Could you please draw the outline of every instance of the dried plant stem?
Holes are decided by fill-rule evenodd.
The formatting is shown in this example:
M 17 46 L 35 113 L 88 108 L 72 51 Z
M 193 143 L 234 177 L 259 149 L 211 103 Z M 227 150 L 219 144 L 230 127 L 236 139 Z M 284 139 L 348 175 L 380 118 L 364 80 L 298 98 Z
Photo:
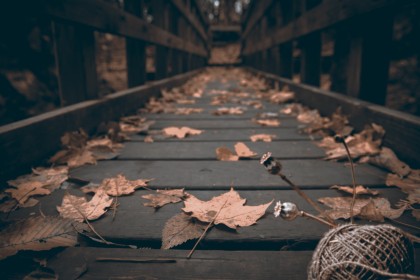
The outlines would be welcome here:
M 155 259 L 151 259 L 131 258 L 122 258 L 104 257 L 99 257 L 95 259 L 95 261 L 100 262 L 122 262 L 141 263 L 174 263 L 177 261 L 174 259 L 159 259 L 161 258 Z
M 351 170 L 353 189 L 352 200 L 350 208 L 350 214 L 351 224 L 355 223 L 354 222 L 354 207 L 356 199 L 356 187 L 355 172 L 354 165 L 353 161 L 351 157 L 350 151 L 348 147 L 346 142 L 345 142 L 344 138 L 341 137 L 340 139 L 345 148 L 347 155 L 349 161 L 351 166 Z
M 332 228 L 334 228 L 338 225 L 329 222 L 323 219 L 306 212 L 302 211 L 299 212 L 300 216 L 305 217 L 316 220 L 317 221 L 326 225 L 327 225 Z
M 216 214 L 212 220 L 207 226 L 204 231 L 199 238 L 190 252 L 187 257 L 187 259 L 190 259 L 195 250 L 197 246 L 204 237 L 206 233 L 209 229 L 214 223 L 214 222 L 220 213 L 222 209 L 223 209 L 227 202 L 227 199 L 222 206 Z
M 325 214 L 325 211 L 324 211 L 317 205 L 315 201 L 314 201 L 308 196 L 296 185 L 291 181 L 283 174 L 282 173 L 278 173 L 278 174 L 282 179 L 284 181 L 290 185 L 300 196 L 316 210 L 328 220 L 329 224 L 334 225 L 335 227 L 335 223 L 333 219 L 328 216 L 330 215 Z

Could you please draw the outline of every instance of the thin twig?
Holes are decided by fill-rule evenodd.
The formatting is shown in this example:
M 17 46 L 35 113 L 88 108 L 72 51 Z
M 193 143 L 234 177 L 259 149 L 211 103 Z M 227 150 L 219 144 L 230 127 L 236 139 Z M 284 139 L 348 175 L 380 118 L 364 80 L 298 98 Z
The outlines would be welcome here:
M 394 223 L 402 225 L 408 227 L 418 230 L 420 230 L 420 227 L 419 227 L 412 225 L 399 221 L 398 221 L 394 219 L 387 219 L 390 221 Z
M 176 260 L 174 259 L 163 259 L 165 258 L 159 259 L 161 258 L 155 259 L 150 259 L 130 258 L 122 258 L 104 257 L 99 257 L 95 259 L 95 261 L 100 262 L 122 262 L 141 263 L 176 263 Z
M 227 202 L 227 199 L 222 206 L 216 214 L 212 220 L 207 226 L 204 231 L 199 238 L 190 252 L 187 257 L 187 259 L 190 259 L 195 250 L 197 246 L 203 238 L 208 230 L 214 223 L 214 222 L 220 213 L 222 209 L 223 209 Z
M 118 201 L 119 191 L 118 184 L 116 184 L 116 189 L 117 195 L 114 200 L 113 203 L 114 206 L 113 207 L 112 223 L 115 219 L 118 205 Z
M 334 228 L 338 225 L 329 222 L 323 219 L 306 212 L 302 211 L 300 211 L 300 216 L 305 217 L 316 220 L 317 221 L 326 225 L 327 225 L 332 228 Z
M 354 222 L 354 207 L 356 199 L 356 187 L 355 172 L 354 165 L 353 161 L 351 157 L 350 151 L 344 138 L 340 136 L 338 138 L 345 148 L 347 156 L 351 166 L 351 173 L 352 177 L 353 189 L 352 200 L 350 208 L 350 214 L 351 224 L 355 223 Z

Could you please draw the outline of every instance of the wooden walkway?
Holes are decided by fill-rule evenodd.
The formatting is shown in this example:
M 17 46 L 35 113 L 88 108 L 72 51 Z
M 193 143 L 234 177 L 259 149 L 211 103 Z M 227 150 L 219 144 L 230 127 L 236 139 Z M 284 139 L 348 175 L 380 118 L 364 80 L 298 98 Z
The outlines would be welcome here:
M 342 163 L 323 161 L 324 152 L 316 146 L 310 137 L 298 132 L 300 124 L 291 116 L 280 115 L 281 127 L 265 128 L 250 121 L 256 114 L 266 112 L 279 112 L 280 106 L 263 102 L 264 109 L 250 109 L 242 115 L 232 116 L 215 116 L 210 113 L 218 107 L 210 105 L 212 88 L 223 89 L 240 88 L 237 82 L 232 80 L 227 83 L 209 82 L 202 98 L 190 106 L 204 108 L 202 113 L 183 116 L 168 114 L 149 114 L 144 117 L 157 121 L 150 129 L 161 129 L 168 126 L 185 126 L 205 130 L 203 134 L 183 139 L 156 138 L 154 143 L 143 143 L 144 137 L 137 135 L 125 143 L 121 155 L 115 160 L 100 161 L 97 165 L 85 166 L 73 170 L 69 176 L 99 184 L 105 178 L 121 174 L 130 179 L 155 178 L 149 185 L 153 188 L 184 188 L 190 193 L 203 200 L 207 200 L 228 190 L 233 186 L 250 206 L 265 203 L 273 199 L 294 202 L 303 210 L 313 212 L 312 208 L 283 182 L 277 177 L 268 174 L 256 159 L 233 162 L 217 161 L 215 149 L 220 146 L 226 146 L 232 149 L 235 142 L 242 141 L 260 155 L 270 150 L 283 163 L 285 173 L 313 199 L 328 196 L 340 196 L 337 191 L 328 189 L 333 185 L 352 185 L 349 167 Z M 306 279 L 306 270 L 313 250 L 327 228 L 315 222 L 301 218 L 290 223 L 272 215 L 274 204 L 268 209 L 268 213 L 253 226 L 240 228 L 235 232 L 222 226 L 213 227 L 201 242 L 192 258 L 185 259 L 195 240 L 170 250 L 160 250 L 162 230 L 167 220 L 181 211 L 182 203 L 167 205 L 156 211 L 152 208 L 143 206 L 145 190 L 138 190 L 133 195 L 117 198 L 120 204 L 114 222 L 111 211 L 91 225 L 106 239 L 117 243 L 132 244 L 149 249 L 101 248 L 87 242 L 80 247 L 66 249 L 48 263 L 62 279 L 168 279 Z M 384 187 L 386 172 L 369 165 L 358 165 L 356 170 L 357 182 L 371 188 L 379 188 L 384 196 L 394 203 L 405 196 L 399 190 Z M 57 215 L 55 206 L 60 204 L 65 192 L 81 195 L 78 184 L 69 184 L 67 190 L 59 190 L 41 200 L 42 210 L 45 215 Z M 154 259 L 158 257 L 177 260 L 169 263 L 123 263 L 94 261 L 99 257 L 137 257 Z M 258 133 L 276 134 L 274 142 L 251 142 L 248 137 Z M 28 215 L 34 209 L 24 209 L 11 214 L 11 219 Z M 407 214 L 398 220 L 415 225 L 415 219 Z M 419 269 L 420 252 L 417 248 L 417 269 Z M 416 234 L 420 233 L 404 227 L 407 231 Z M 226 104 L 222 106 L 237 106 L 237 104 Z

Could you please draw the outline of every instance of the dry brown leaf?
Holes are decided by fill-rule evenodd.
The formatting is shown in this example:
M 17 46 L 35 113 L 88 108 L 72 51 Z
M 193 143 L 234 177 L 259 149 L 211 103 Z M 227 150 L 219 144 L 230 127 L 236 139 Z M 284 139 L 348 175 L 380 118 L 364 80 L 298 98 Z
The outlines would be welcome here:
M 168 220 L 165 224 L 162 234 L 162 249 L 168 249 L 182 244 L 189 240 L 199 238 L 205 229 L 206 225 L 194 220 L 189 216 L 184 213 L 179 213 Z
M 70 168 L 74 168 L 88 164 L 96 164 L 97 162 L 92 152 L 84 149 L 75 153 L 70 154 L 70 157 L 66 159 L 67 163 L 67 164 Z
M 218 116 L 223 115 L 240 115 L 244 113 L 244 111 L 242 107 L 223 107 L 219 108 L 211 114 Z
M 113 199 L 107 195 L 105 191 L 99 189 L 95 194 L 89 202 L 85 197 L 78 197 L 73 195 L 67 194 L 63 197 L 63 200 L 61 206 L 57 206 L 57 209 L 60 214 L 60 216 L 80 222 L 84 221 L 85 219 L 89 220 L 93 220 L 97 219 L 103 215 L 111 205 L 113 201 Z
M 11 223 L 4 228 L 0 233 L 0 260 L 15 254 L 19 251 L 24 250 L 40 251 L 47 250 L 57 247 L 69 247 L 77 244 L 77 233 L 75 228 L 79 231 L 87 230 L 86 225 L 81 224 L 70 220 L 52 216 L 47 217 L 37 216 Z
M 144 203 L 144 206 L 159 208 L 167 204 L 172 203 L 177 203 L 181 201 L 185 198 L 187 197 L 187 193 L 184 192 L 184 189 L 175 189 L 171 190 L 156 190 L 156 193 L 152 194 L 142 195 L 142 197 L 151 201 Z
M 399 188 L 404 192 L 408 194 L 408 201 L 412 204 L 420 204 L 420 170 L 411 170 L 410 174 L 405 178 L 402 178 L 395 174 L 389 174 L 387 175 L 386 184 L 388 186 L 395 186 Z
M 194 129 L 187 127 L 180 127 L 182 128 L 176 127 L 168 127 L 163 129 L 163 133 L 167 136 L 171 137 L 175 137 L 179 139 L 182 139 L 189 135 L 198 135 L 202 133 L 204 131 L 200 130 Z
M 147 183 L 154 179 L 147 179 L 129 180 L 123 175 L 120 174 L 115 177 L 107 178 L 102 181 L 100 185 L 96 186 L 89 185 L 81 188 L 84 193 L 98 192 L 100 190 L 104 191 L 107 195 L 114 196 L 119 196 L 128 195 L 134 193 L 137 188 L 147 187 Z
M 357 185 L 356 188 L 356 194 L 359 195 L 373 195 L 375 196 L 379 194 L 379 191 L 373 190 L 368 189 L 361 185 Z M 333 189 L 337 189 L 344 192 L 351 194 L 353 194 L 353 187 L 349 186 L 340 186 L 336 185 L 331 187 Z
M 154 141 L 153 137 L 149 135 L 145 137 L 144 140 L 145 143 L 153 143 Z
M 195 104 L 196 102 L 195 100 L 191 99 L 179 99 L 181 100 L 176 100 L 176 103 L 179 104 L 184 104 L 182 105 L 189 104 Z
M 12 198 L 16 199 L 16 201 L 20 204 L 25 204 L 25 203 L 31 196 L 38 195 L 47 195 L 51 193 L 51 191 L 47 189 L 43 188 L 44 187 L 44 183 L 36 181 L 30 181 L 28 182 L 19 184 L 18 188 L 10 188 L 5 190 L 5 192 L 10 194 Z
M 203 112 L 204 109 L 202 108 L 191 108 L 185 107 L 187 108 L 176 108 L 174 113 L 178 115 L 189 115 L 195 113 L 199 113 Z
M 282 92 L 277 92 L 271 95 L 270 97 L 270 101 L 271 103 L 280 104 L 285 103 L 291 101 L 295 98 L 295 94 L 293 92 L 287 91 L 280 91 Z
M 273 127 L 277 127 L 281 125 L 279 124 L 281 124 L 279 120 L 275 119 L 259 119 L 255 120 L 256 123 L 261 125 L 264 126 Z
M 237 142 L 234 146 L 235 151 L 239 157 L 240 158 L 251 158 L 257 156 L 257 153 L 256 153 L 252 151 L 242 142 Z
M 226 147 L 218 147 L 216 150 L 216 156 L 218 160 L 223 161 L 237 161 L 239 160 L 239 156 L 234 153 Z
M 401 216 L 404 211 L 406 210 L 406 206 L 396 209 L 391 208 L 390 202 L 385 198 L 381 198 L 377 197 L 375 198 L 356 198 L 354 208 L 353 210 L 354 216 L 358 216 L 361 212 L 363 207 L 364 207 L 371 202 L 374 203 L 375 211 L 371 210 L 372 206 L 369 206 L 364 210 L 362 218 L 375 220 L 377 218 L 377 214 L 378 210 L 383 217 L 391 219 L 395 219 Z M 317 200 L 333 209 L 325 211 L 332 219 L 339 219 L 341 218 L 346 219 L 350 219 L 350 209 L 352 198 L 350 197 L 324 197 Z M 375 216 L 369 217 L 369 212 L 375 214 Z
M 369 163 L 386 169 L 402 177 L 404 177 L 408 175 L 411 171 L 410 167 L 406 164 L 398 159 L 398 158 L 394 152 L 390 149 L 389 148 L 383 147 L 378 155 L 369 158 Z
M 417 220 L 415 221 L 420 221 L 420 209 L 413 209 L 412 212 L 412 216 Z
M 243 227 L 252 225 L 256 223 L 256 221 L 264 215 L 267 208 L 271 205 L 272 201 L 258 206 L 244 206 L 246 199 L 241 198 L 237 192 L 232 189 L 228 192 L 222 194 L 207 201 L 203 201 L 191 195 L 184 201 L 185 206 L 182 210 L 187 213 L 203 222 L 209 223 L 213 221 L 214 225 L 223 224 L 235 230 L 239 226 Z
M 267 142 L 272 142 L 272 139 L 276 137 L 276 135 L 270 134 L 256 134 L 251 136 L 250 137 L 251 141 L 254 142 L 260 141 Z

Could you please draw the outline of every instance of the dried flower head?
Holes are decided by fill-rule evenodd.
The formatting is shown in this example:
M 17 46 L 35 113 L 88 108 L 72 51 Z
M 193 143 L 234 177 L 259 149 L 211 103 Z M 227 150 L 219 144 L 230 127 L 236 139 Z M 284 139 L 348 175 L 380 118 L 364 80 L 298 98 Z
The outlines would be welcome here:
M 281 209 L 281 205 L 282 207 L 281 201 L 278 201 L 275 206 L 274 209 L 274 215 L 276 218 L 280 215 Z
M 272 153 L 271 152 L 267 152 L 262 156 L 260 160 L 260 164 L 264 165 L 266 169 L 269 173 L 274 175 L 279 174 L 282 168 L 282 166 L 279 161 L 278 161 L 272 157 Z

